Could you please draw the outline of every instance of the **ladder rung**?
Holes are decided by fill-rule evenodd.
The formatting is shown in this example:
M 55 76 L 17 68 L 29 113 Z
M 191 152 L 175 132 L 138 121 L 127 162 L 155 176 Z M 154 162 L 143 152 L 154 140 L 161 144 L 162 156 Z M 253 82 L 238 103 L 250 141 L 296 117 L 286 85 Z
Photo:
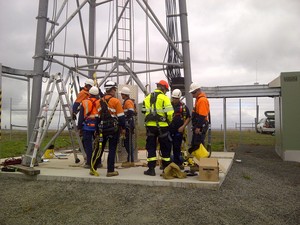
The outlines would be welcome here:
M 129 31 L 131 29 L 127 28 L 120 28 L 120 27 L 117 29 L 122 30 Z
M 120 41 L 125 41 L 123 42 L 127 41 L 125 42 L 130 42 L 130 40 L 126 39 L 117 39 Z
M 69 105 L 67 104 L 62 104 L 62 107 L 66 107 L 69 108 Z
M 179 17 L 181 15 L 179 14 L 168 14 L 170 15 L 166 15 L 166 17 Z
M 118 8 L 124 8 L 124 5 L 118 5 Z M 128 6 L 126 6 L 126 9 L 130 9 L 130 7 Z

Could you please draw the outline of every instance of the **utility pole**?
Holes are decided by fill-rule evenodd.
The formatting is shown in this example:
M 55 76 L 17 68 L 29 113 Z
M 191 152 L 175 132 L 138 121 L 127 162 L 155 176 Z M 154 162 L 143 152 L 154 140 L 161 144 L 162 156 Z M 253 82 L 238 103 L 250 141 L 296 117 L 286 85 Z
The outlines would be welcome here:
M 89 56 L 95 56 L 95 39 L 96 15 L 96 0 L 92 0 L 90 1 L 89 14 L 89 48 L 88 46 L 89 51 L 89 53 L 88 51 Z M 92 65 L 88 67 L 90 69 L 88 73 L 89 74 L 89 78 L 93 78 L 94 70 L 94 66 Z M 95 60 L 91 58 L 89 58 L 88 61 L 89 64 L 93 64 Z
M 179 3 L 179 11 L 180 15 L 181 31 L 182 43 L 183 61 L 184 79 L 184 83 L 186 100 L 186 104 L 190 110 L 191 109 L 193 108 L 193 98 L 189 91 L 190 84 L 192 83 L 191 78 L 191 71 L 190 54 L 189 39 L 188 28 L 187 11 L 186 4 L 186 0 L 180 0 Z M 188 133 L 189 141 L 191 136 L 192 136 L 190 126 L 191 126 L 189 123 L 188 128 Z
M 34 61 L 34 71 L 36 75 L 34 75 L 33 80 L 32 91 L 31 104 L 30 123 L 29 121 L 28 134 L 27 145 L 29 144 L 30 136 L 32 135 L 35 124 L 36 118 L 39 115 L 41 97 L 42 87 L 43 67 L 44 63 L 45 51 L 45 41 L 47 21 L 48 4 L 48 0 L 39 0 L 39 7 L 37 19 L 37 26 L 36 39 Z M 23 165 L 28 166 L 30 163 L 30 158 L 24 157 L 22 163 Z M 31 154 L 27 152 L 26 155 Z

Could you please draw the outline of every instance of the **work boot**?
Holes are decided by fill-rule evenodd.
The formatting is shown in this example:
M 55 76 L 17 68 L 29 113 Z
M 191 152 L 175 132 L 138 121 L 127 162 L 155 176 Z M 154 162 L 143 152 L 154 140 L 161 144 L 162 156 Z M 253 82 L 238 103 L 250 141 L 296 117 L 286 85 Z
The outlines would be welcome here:
M 119 175 L 118 171 L 114 171 L 112 172 L 107 172 L 106 176 L 108 177 L 117 176 Z
M 120 165 L 125 168 L 129 168 L 131 165 L 131 163 L 129 162 L 124 162 Z
M 96 171 L 91 169 L 89 173 L 90 175 L 95 176 L 99 176 L 99 173 Z
M 154 168 L 150 168 L 146 171 L 144 171 L 144 175 L 155 176 L 156 174 Z
M 91 166 L 89 164 L 85 164 L 84 166 L 85 167 L 83 168 L 90 169 Z
M 183 165 L 178 165 L 180 169 L 180 170 L 184 170 L 185 169 Z

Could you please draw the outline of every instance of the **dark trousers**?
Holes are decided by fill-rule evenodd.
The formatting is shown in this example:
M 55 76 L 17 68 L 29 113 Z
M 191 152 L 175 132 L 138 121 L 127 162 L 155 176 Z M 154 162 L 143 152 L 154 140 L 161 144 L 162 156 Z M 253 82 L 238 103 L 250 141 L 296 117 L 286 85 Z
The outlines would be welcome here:
M 160 145 L 160 149 L 161 157 L 164 158 L 170 158 L 171 148 L 171 142 L 169 134 L 169 129 L 168 127 L 164 127 L 160 128 L 160 132 L 158 127 L 153 127 L 147 126 L 146 128 L 147 132 L 146 147 L 148 154 L 147 158 L 150 159 L 156 157 L 157 139 Z M 150 160 L 152 161 L 148 161 L 148 167 L 151 168 L 155 168 L 156 164 L 156 160 Z M 162 160 L 162 164 L 163 168 L 167 167 L 170 163 L 170 161 L 168 161 Z
M 96 160 L 96 163 L 95 162 L 94 169 L 96 170 L 99 164 L 101 164 L 102 158 L 103 153 L 107 142 L 108 142 L 108 147 L 109 149 L 107 161 L 107 170 L 108 172 L 112 172 L 114 171 L 115 161 L 117 146 L 119 138 L 119 134 L 117 131 L 115 134 L 106 136 L 103 136 L 103 140 L 99 140 L 102 141 L 101 146 L 102 144 L 102 148 L 100 150 L 99 148 L 95 149 L 93 161 Z M 96 159 L 97 153 L 99 151 L 101 151 L 100 156 Z
M 91 161 L 93 149 L 94 132 L 95 131 L 89 131 L 83 130 L 83 143 L 84 149 L 86 153 L 87 158 L 86 159 L 86 164 L 91 165 Z
M 205 145 L 205 142 L 206 132 L 203 132 L 199 134 L 196 134 L 193 132 L 191 144 L 191 148 L 193 151 L 199 148 L 199 147 L 201 143 L 204 145 Z
M 176 163 L 179 167 L 182 164 L 181 149 L 182 142 L 183 138 L 183 134 L 178 132 L 174 132 L 176 133 L 171 133 L 172 142 L 173 152 L 173 159 L 174 163 Z
M 128 154 L 127 158 L 127 162 L 134 162 L 134 150 L 133 137 L 132 133 L 133 135 L 133 130 L 131 130 L 127 128 L 126 129 L 124 144 L 126 151 Z

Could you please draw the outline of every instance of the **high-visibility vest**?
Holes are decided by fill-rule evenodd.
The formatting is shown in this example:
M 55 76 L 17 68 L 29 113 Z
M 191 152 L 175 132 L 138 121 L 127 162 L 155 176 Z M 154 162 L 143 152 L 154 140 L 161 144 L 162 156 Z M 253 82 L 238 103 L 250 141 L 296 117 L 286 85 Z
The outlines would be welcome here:
M 98 113 L 99 106 L 100 104 L 99 99 L 93 98 L 88 98 L 90 99 L 83 100 L 82 103 L 83 111 L 84 115 L 83 128 L 85 130 L 89 130 L 93 131 L 96 130 Z
M 166 96 L 163 92 L 159 90 L 155 90 L 155 91 L 147 96 L 146 97 L 143 102 L 143 107 L 142 112 L 145 113 L 145 126 L 152 126 L 167 127 L 172 120 L 174 110 L 170 100 L 168 96 Z
M 208 119 L 208 115 L 210 111 L 210 107 L 209 102 L 205 94 L 206 93 L 201 92 L 201 94 L 196 98 L 194 110 L 195 113 L 201 116 L 204 116 L 207 121 Z

